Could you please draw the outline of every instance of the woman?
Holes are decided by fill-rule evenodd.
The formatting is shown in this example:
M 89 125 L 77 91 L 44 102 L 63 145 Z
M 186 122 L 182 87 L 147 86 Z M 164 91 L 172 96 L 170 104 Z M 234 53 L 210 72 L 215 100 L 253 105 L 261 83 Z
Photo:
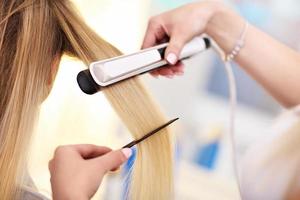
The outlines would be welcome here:
M 0 181 L 0 198 L 5 200 L 16 199 L 45 199 L 40 195 L 36 194 L 30 180 L 26 175 L 26 166 L 27 154 L 39 106 L 48 95 L 62 55 L 66 54 L 78 58 L 87 64 L 94 60 L 119 55 L 119 51 L 103 40 L 88 27 L 76 13 L 69 0 L 0 0 L 0 7 Z M 109 171 L 116 169 L 130 157 L 131 149 L 125 149 L 114 151 L 106 147 L 101 147 L 90 145 L 74 145 L 76 146 L 61 147 L 57 149 L 54 160 L 49 165 L 52 176 L 53 199 L 90 199 L 98 187 L 104 174 Z
M 242 188 L 242 199 L 299 199 L 300 192 L 299 177 L 300 158 L 299 156 L 300 150 L 299 146 L 300 132 L 300 107 L 296 107 L 300 102 L 300 54 L 277 41 L 248 23 L 241 17 L 218 1 L 205 1 L 207 2 L 192 3 L 154 17 L 150 20 L 142 48 L 150 47 L 168 38 L 170 39 L 170 44 L 165 53 L 165 58 L 170 64 L 168 67 L 151 72 L 153 76 L 157 76 L 161 75 L 171 78 L 175 75 L 183 75 L 184 72 L 183 65 L 177 62 L 181 50 L 185 43 L 195 36 L 205 33 L 211 37 L 225 53 L 227 59 L 236 61 L 242 68 L 258 82 L 280 103 L 287 108 L 293 108 L 289 113 L 279 120 L 281 123 L 274 126 L 271 131 L 277 131 L 276 138 L 270 141 L 265 141 L 251 149 L 245 158 L 243 165 L 241 180 Z
M 219 2 L 213 1 L 206 1 L 208 2 L 193 3 L 162 14 L 151 18 L 143 44 L 143 49 L 157 44 L 166 39 L 170 39 L 170 44 L 165 53 L 165 59 L 171 64 L 164 68 L 151 72 L 153 76 L 163 76 L 172 77 L 175 75 L 183 75 L 184 71 L 184 67 L 181 63 L 177 63 L 178 56 L 185 43 L 195 36 L 205 33 L 211 37 L 227 55 L 231 55 L 233 50 L 241 36 L 244 35 L 244 44 L 233 58 L 237 63 L 266 89 L 278 101 L 287 108 L 292 108 L 300 103 L 300 83 L 300 54 L 280 43 L 251 25 L 247 28 L 246 21 L 234 12 Z M 253 178 L 252 182 L 257 183 L 259 172 L 252 169 L 251 173 L 248 171 L 242 175 L 243 198 L 248 199 L 297 199 L 300 189 L 297 183 L 299 179 L 296 166 L 291 172 L 292 176 L 286 183 L 281 184 L 282 188 L 277 188 L 271 187 L 272 191 L 263 191 L 255 190 L 254 184 L 250 185 L 248 184 Z M 263 159 L 260 159 L 256 156 L 251 156 L 251 160 L 244 162 L 260 170 L 264 170 L 259 165 L 263 166 L 269 160 L 276 159 L 279 155 L 283 155 L 283 161 L 292 151 L 297 159 L 293 159 L 293 164 L 298 166 L 299 160 L 295 148 L 288 150 L 291 145 L 295 147 L 299 139 L 300 129 L 299 121 L 300 113 L 298 108 L 297 114 L 294 118 L 295 125 L 291 127 L 285 127 L 286 131 L 279 137 L 270 144 L 273 148 L 266 152 Z M 56 170 L 52 170 L 52 176 L 59 176 L 63 180 L 69 179 L 62 174 L 64 173 L 56 173 Z M 280 171 L 275 171 L 279 178 Z M 272 180 L 265 183 L 272 185 Z M 59 164 L 59 160 L 53 162 Z M 289 139 L 285 140 L 288 134 Z M 290 162 L 284 164 L 288 166 Z M 266 147 L 262 148 L 265 152 Z M 254 155 L 258 155 L 256 151 Z
M 0 173 L 1 179 L 0 188 L 5 190 L 4 197 L 11 197 L 7 191 L 15 192 L 14 188 L 6 188 L 14 184 L 18 169 L 22 164 L 22 158 L 18 157 L 21 151 L 25 149 L 28 142 L 24 138 L 18 136 L 30 130 L 28 121 L 33 119 L 34 114 L 25 120 L 22 116 L 29 116 L 33 109 L 28 109 L 39 103 L 44 99 L 52 79 L 50 74 L 55 75 L 56 67 L 38 70 L 37 66 L 56 66 L 55 60 L 64 52 L 74 55 L 81 55 L 71 47 L 75 47 L 64 37 L 71 36 L 61 33 L 69 33 L 75 38 L 80 35 L 72 35 L 72 31 L 67 31 L 68 24 L 74 24 L 73 20 L 58 27 L 57 21 L 62 20 L 62 16 L 73 15 L 66 10 L 64 4 L 60 4 L 61 1 L 39 1 L 39 5 L 26 11 L 26 15 L 14 15 L 18 11 L 25 8 L 35 1 L 5 1 L 0 5 L 1 9 L 0 31 L 1 91 L 1 138 Z M 224 51 L 230 55 L 234 46 L 245 28 L 245 21 L 240 17 L 220 3 L 216 2 L 202 2 L 188 5 L 152 18 L 150 22 L 143 46 L 144 48 L 149 47 L 170 36 L 170 45 L 166 52 L 166 58 L 170 64 L 170 66 L 151 73 L 155 76 L 159 75 L 170 76 L 183 74 L 183 66 L 179 64 L 175 65 L 182 46 L 193 37 L 202 33 L 206 33 L 213 38 Z M 279 102 L 288 107 L 296 106 L 300 101 L 300 94 L 285 90 L 289 87 L 291 91 L 299 91 L 299 87 L 297 74 L 299 73 L 300 58 L 297 53 L 274 40 L 251 25 L 246 32 L 245 44 L 235 59 L 241 66 L 267 89 Z M 95 192 L 101 181 L 103 175 L 108 171 L 117 167 L 130 156 L 130 150 L 126 150 L 123 154 L 119 151 L 106 154 L 110 149 L 86 145 L 60 147 L 56 152 L 54 158 L 49 165 L 54 199 L 89 199 Z M 42 37 L 47 34 L 47 44 L 32 44 L 32 38 Z M 38 58 L 47 53 L 50 60 L 32 60 L 23 58 Z M 56 45 L 56 51 L 47 51 L 47 45 Z M 49 30 L 43 30 L 45 23 L 54 30 L 49 36 Z M 91 181 L 86 180 L 96 174 L 94 170 L 100 173 Z M 23 46 L 21 53 L 16 47 Z M 27 84 L 28 76 L 33 81 Z M 40 35 L 35 35 L 36 31 L 44 33 Z M 24 70 L 25 66 L 31 67 L 30 70 Z M 104 44 L 107 49 L 111 48 L 108 44 Z M 10 74 L 16 74 L 19 76 L 6 76 Z M 44 85 L 44 90 L 37 89 Z M 4 66 L 12 66 L 9 70 Z M 266 48 L 260 45 L 266 43 Z M 70 176 L 75 180 L 70 181 Z M 34 13 L 31 9 L 37 9 Z M 260 62 L 263 58 L 264 62 Z
M 285 107 L 290 108 L 297 106 L 300 102 L 300 83 L 300 55 L 295 51 L 287 47 L 251 25 L 247 25 L 247 22 L 241 17 L 218 1 L 205 1 L 207 2 L 192 3 L 151 18 L 145 37 L 143 44 L 143 48 L 150 47 L 170 38 L 170 44 L 165 53 L 165 59 L 171 64 L 164 68 L 151 72 L 153 76 L 166 76 L 171 78 L 175 75 L 183 75 L 184 71 L 184 67 L 181 63 L 177 63 L 180 52 L 185 43 L 195 36 L 205 33 L 213 39 L 225 53 L 229 59 L 233 59 L 249 74 L 257 81 L 278 101 Z M 292 122 L 296 125 L 285 126 L 285 131 L 275 140 L 268 144 L 273 147 L 266 151 L 265 145 L 263 149 L 264 154 L 256 152 L 246 163 L 254 167 L 251 172 L 247 171 L 242 175 L 243 199 L 298 199 L 300 188 L 298 183 L 300 178 L 297 172 L 300 161 L 298 157 L 299 153 L 298 143 L 300 131 L 300 109 L 296 108 L 291 114 L 295 116 Z M 292 163 L 295 167 L 287 169 L 294 169 L 289 172 L 292 176 L 280 184 L 281 188 L 271 186 L 275 177 L 279 177 L 283 173 L 280 169 L 273 171 L 276 175 L 270 175 L 273 179 L 269 179 L 265 182 L 271 190 L 267 191 L 259 191 L 255 186 L 261 187 L 263 179 L 258 170 L 263 170 L 264 165 L 273 165 L 273 160 L 282 159 L 281 162 L 285 165 Z M 285 159 L 293 155 L 292 162 L 284 163 Z M 241 39 L 244 45 L 237 43 Z M 263 155 L 261 160 L 256 155 Z M 52 175 L 55 176 L 55 171 L 52 171 Z M 64 179 L 63 174 L 60 178 Z M 236 53 L 232 53 L 234 49 Z M 248 184 L 252 181 L 252 185 Z

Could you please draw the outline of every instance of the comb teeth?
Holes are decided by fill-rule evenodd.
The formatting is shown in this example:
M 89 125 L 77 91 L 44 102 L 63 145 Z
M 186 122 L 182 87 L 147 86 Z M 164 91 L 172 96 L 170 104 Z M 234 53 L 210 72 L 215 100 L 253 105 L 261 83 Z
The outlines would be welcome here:
M 172 120 L 171 120 L 165 124 L 164 124 L 161 126 L 148 133 L 141 138 L 133 141 L 126 145 L 121 148 L 130 148 L 135 145 L 143 141 L 149 137 L 153 135 L 158 132 L 164 128 L 168 126 L 179 119 L 180 118 L 176 118 Z

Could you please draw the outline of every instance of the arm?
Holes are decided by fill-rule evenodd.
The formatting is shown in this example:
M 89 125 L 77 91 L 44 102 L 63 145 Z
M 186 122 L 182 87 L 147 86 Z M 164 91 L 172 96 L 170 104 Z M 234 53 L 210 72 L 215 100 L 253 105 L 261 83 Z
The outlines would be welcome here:
M 300 103 L 300 54 L 277 41 L 268 35 L 259 30 L 250 24 L 247 34 L 244 47 L 236 58 L 236 62 L 249 74 L 257 81 L 274 97 L 282 104 L 287 107 L 295 106 Z M 244 26 L 244 20 L 236 14 L 228 10 L 222 10 L 222 9 L 216 12 L 216 13 L 207 26 L 207 32 L 219 45 L 228 54 L 232 49 Z
M 207 2 L 195 3 L 184 6 L 152 18 L 149 23 L 143 46 L 144 47 L 152 46 L 167 36 L 170 37 L 170 44 L 166 52 L 166 58 L 171 66 L 152 73 L 154 75 L 163 75 L 170 76 L 182 74 L 183 70 L 183 66 L 179 64 L 174 65 L 177 61 L 178 56 L 184 44 L 192 38 L 203 33 L 205 33 L 212 37 L 217 43 L 226 53 L 230 53 L 240 36 L 245 24 L 245 20 L 219 2 Z M 246 34 L 245 45 L 235 60 L 241 67 L 257 81 L 274 97 L 282 104 L 287 107 L 295 106 L 300 103 L 300 79 L 298 75 L 300 75 L 300 55 L 296 52 L 282 44 L 256 28 L 250 25 Z

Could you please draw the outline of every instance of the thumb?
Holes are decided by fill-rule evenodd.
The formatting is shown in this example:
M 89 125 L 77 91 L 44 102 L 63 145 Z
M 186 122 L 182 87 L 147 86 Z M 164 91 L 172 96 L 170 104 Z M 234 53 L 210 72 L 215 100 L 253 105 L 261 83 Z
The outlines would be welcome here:
M 128 159 L 132 154 L 132 150 L 129 148 L 124 148 L 124 149 L 112 151 L 98 158 L 97 159 L 98 165 L 100 164 L 101 169 L 105 171 L 103 172 L 107 172 L 117 168 L 121 165 L 128 160 Z
M 180 55 L 181 52 L 184 46 L 191 38 L 188 37 L 188 34 L 185 34 L 184 31 L 180 30 L 176 30 L 171 35 L 169 44 L 165 52 L 165 58 L 168 62 L 169 64 L 174 65 L 178 62 Z

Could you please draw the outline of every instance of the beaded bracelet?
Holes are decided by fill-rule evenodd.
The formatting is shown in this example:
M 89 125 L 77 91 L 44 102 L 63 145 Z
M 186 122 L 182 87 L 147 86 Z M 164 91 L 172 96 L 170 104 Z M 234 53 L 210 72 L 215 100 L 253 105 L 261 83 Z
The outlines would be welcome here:
M 246 35 L 249 25 L 249 24 L 250 23 L 246 22 L 242 33 L 240 37 L 240 39 L 238 39 L 236 44 L 235 46 L 231 52 L 231 53 L 225 56 L 225 61 L 232 61 L 239 53 L 244 46 L 245 45 L 245 41 Z

